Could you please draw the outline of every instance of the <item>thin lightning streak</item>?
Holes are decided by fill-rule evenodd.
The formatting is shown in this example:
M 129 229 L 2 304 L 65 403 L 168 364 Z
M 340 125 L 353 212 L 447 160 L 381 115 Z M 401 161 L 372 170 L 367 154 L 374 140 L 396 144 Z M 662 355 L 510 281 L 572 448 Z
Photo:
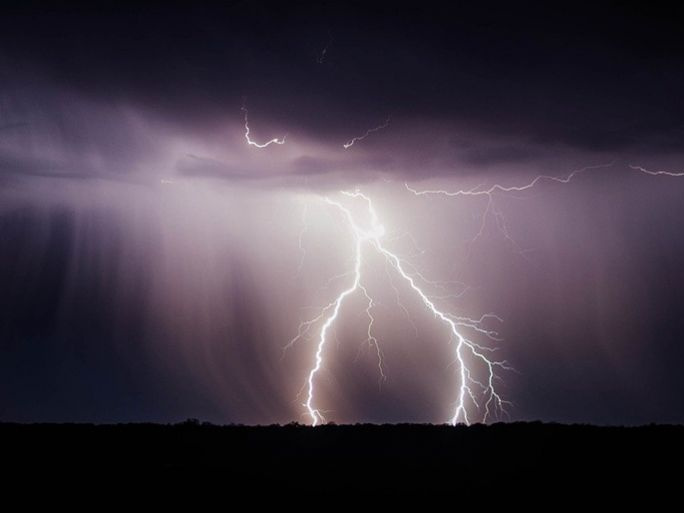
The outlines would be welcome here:
M 565 176 L 560 177 L 551 175 L 539 175 L 526 184 L 519 186 L 503 186 L 499 184 L 495 184 L 486 189 L 480 189 L 484 186 L 481 185 L 471 189 L 453 191 L 439 190 L 417 190 L 405 183 L 405 188 L 417 196 L 428 195 L 463 196 L 486 196 L 490 197 L 494 192 L 522 192 L 531 189 L 541 182 L 546 181 L 550 181 L 565 184 L 569 183 L 578 175 L 591 170 L 612 167 L 614 162 L 611 163 L 586 167 L 573 171 Z
M 440 195 L 448 197 L 485 197 L 487 200 L 479 229 L 475 236 L 469 241 L 466 252 L 465 260 L 469 261 L 472 254 L 472 249 L 475 243 L 484 235 L 489 218 L 493 218 L 494 224 L 499 232 L 510 245 L 514 252 L 527 259 L 526 253 L 531 250 L 522 248 L 509 232 L 505 217 L 501 211 L 496 208 L 495 201 L 495 194 L 500 193 L 505 194 L 528 191 L 543 182 L 553 182 L 563 184 L 567 184 L 574 180 L 577 176 L 591 170 L 613 167 L 614 162 L 606 164 L 588 166 L 575 170 L 564 176 L 539 175 L 523 185 L 505 186 L 495 183 L 487 188 L 482 184 L 469 189 L 463 189 L 452 191 L 441 189 L 435 189 L 417 190 L 405 182 L 405 187 L 408 191 L 417 196 Z
M 403 262 L 405 266 L 409 266 L 413 270 L 412 275 L 419 278 L 423 283 L 445 291 L 450 290 L 447 285 L 456 285 L 460 287 L 467 287 L 466 284 L 458 280 L 441 281 L 428 279 L 424 274 L 417 270 L 415 266 L 411 263 L 404 259 Z
M 389 271 L 388 267 L 389 263 L 385 259 L 385 271 L 388 277 L 389 283 L 394 292 L 395 298 L 396 303 L 399 307 L 404 313 L 408 321 L 411 325 L 413 329 L 415 336 L 418 337 L 418 329 L 409 312 L 405 305 L 401 302 L 398 289 Z
M 367 130 L 363 135 L 355 137 L 343 144 L 343 149 L 347 149 L 352 146 L 357 142 L 362 140 L 366 138 L 371 134 L 380 130 L 384 129 L 388 127 L 390 123 L 390 119 L 389 116 L 383 124 L 373 128 Z
M 325 46 L 322 50 L 319 56 L 316 60 L 318 64 L 323 64 L 326 58 L 326 54 L 327 54 L 329 48 L 333 41 L 332 35 L 329 31 L 328 33 L 329 39 Z
M 486 189 L 482 184 L 470 189 L 451 191 L 439 189 L 418 190 L 405 183 L 405 188 L 416 196 L 435 195 L 441 195 L 450 197 L 465 196 L 485 196 L 487 201 L 479 231 L 469 243 L 466 255 L 466 261 L 470 258 L 473 245 L 484 233 L 488 218 L 492 215 L 498 230 L 516 253 L 526 258 L 525 253 L 529 252 L 529 249 L 524 249 L 514 240 L 509 231 L 505 217 L 501 211 L 497 209 L 494 200 L 494 193 L 511 193 L 528 191 L 544 181 L 568 184 L 580 174 L 592 170 L 603 168 L 612 167 L 614 162 L 608 164 L 589 166 L 573 171 L 565 176 L 539 175 L 526 184 L 515 186 L 506 186 L 495 184 Z M 653 176 L 684 177 L 684 172 L 656 171 L 649 170 L 641 166 L 629 165 L 630 169 Z
M 378 362 L 378 368 L 380 376 L 379 380 L 379 384 L 386 380 L 387 378 L 384 372 L 384 368 L 383 355 L 378 340 L 372 333 L 372 328 L 375 321 L 371 311 L 375 304 L 372 298 L 369 294 L 365 286 L 359 284 L 359 286 L 368 302 L 365 312 L 369 320 L 367 331 L 367 337 L 366 342 L 372 346 L 376 350 Z
M 629 165 L 630 168 L 637 171 L 654 176 L 661 176 L 661 175 L 673 177 L 684 177 L 684 172 L 680 172 L 660 171 L 662 170 L 656 171 L 652 171 L 644 168 L 640 166 Z
M 354 278 L 352 284 L 346 289 L 315 318 L 300 324 L 298 335 L 290 343 L 301 337 L 302 329 L 308 330 L 316 323 L 325 319 L 321 328 L 315 355 L 314 364 L 308 375 L 307 384 L 307 399 L 304 405 L 314 426 L 325 420 L 319 409 L 315 407 L 315 378 L 323 367 L 324 353 L 328 338 L 328 332 L 338 317 L 341 308 L 346 299 L 359 289 L 363 292 L 368 302 L 366 312 L 369 318 L 368 340 L 377 349 L 381 376 L 385 376 L 382 367 L 382 354 L 377 340 L 372 333 L 373 318 L 370 311 L 374 303 L 366 288 L 361 284 L 363 256 L 363 247 L 366 243 L 380 254 L 416 294 L 428 311 L 450 329 L 450 334 L 456 341 L 455 355 L 458 363 L 460 382 L 458 390 L 456 407 L 450 421 L 453 425 L 462 422 L 469 424 L 471 420 L 468 410 L 469 402 L 479 409 L 480 405 L 470 385 L 474 384 L 483 389 L 484 415 L 485 421 L 494 411 L 505 413 L 505 407 L 511 403 L 502 398 L 495 385 L 496 369 L 512 370 L 506 361 L 490 360 L 485 353 L 493 350 L 468 339 L 460 329 L 470 329 L 492 340 L 498 340 L 496 332 L 482 327 L 482 323 L 489 318 L 498 318 L 492 314 L 483 315 L 480 319 L 472 319 L 454 316 L 439 309 L 416 282 L 416 275 L 406 271 L 404 261 L 384 246 L 382 240 L 385 232 L 369 197 L 358 191 L 352 192 L 342 191 L 342 195 L 355 199 L 361 199 L 366 202 L 371 221 L 370 229 L 363 229 L 357 224 L 351 211 L 341 203 L 327 198 L 326 202 L 340 210 L 347 220 L 355 238 L 355 249 Z M 472 370 L 468 365 L 469 358 L 481 362 L 487 370 L 487 378 L 484 383 L 472 379 Z
M 428 297 L 435 299 L 458 299 L 464 297 L 462 296 L 473 288 L 468 285 L 458 280 L 432 280 L 427 278 L 417 269 L 416 265 L 405 260 L 405 264 L 409 265 L 412 269 L 413 275 L 419 277 L 426 284 L 444 290 L 446 294 L 436 295 L 432 294 Z M 406 237 L 410 242 L 416 254 L 410 256 L 421 256 L 427 253 L 427 250 L 421 249 L 415 238 L 409 232 L 404 232 L 398 235 L 384 238 L 385 242 L 392 243 L 400 240 Z M 398 297 L 398 291 L 394 285 L 390 274 L 387 275 L 395 291 L 395 295 L 397 299 L 397 303 L 405 312 L 410 319 L 405 307 L 401 303 Z M 453 285 L 461 287 L 461 291 L 457 293 L 450 292 Z
M 525 249 L 521 247 L 509 232 L 507 220 L 501 211 L 497 209 L 495 205 L 492 205 L 492 211 L 497 228 L 504 238 L 510 245 L 514 252 L 526 259 L 528 258 L 526 254 L 532 250 L 530 249 Z
M 300 258 L 299 263 L 297 267 L 297 271 L 296 276 L 300 275 L 303 267 L 306 256 L 306 249 L 303 243 L 304 236 L 308 229 L 307 221 L 308 215 L 308 203 L 305 202 L 302 215 L 302 228 L 299 233 L 298 240 L 298 247 L 300 254 Z
M 348 271 L 343 273 L 342 273 L 331 276 L 321 288 L 321 290 L 325 290 L 330 288 L 334 282 L 340 279 L 345 278 L 354 273 L 352 271 Z
M 286 135 L 281 138 L 274 138 L 262 144 L 258 143 L 250 138 L 250 132 L 248 116 L 248 109 L 244 105 L 240 108 L 244 113 L 244 127 L 245 131 L 244 136 L 248 144 L 257 148 L 262 149 L 267 147 L 272 144 L 282 145 L 285 143 Z
M 413 248 L 414 252 L 414 256 L 421 256 L 427 253 L 427 250 L 420 248 L 415 239 L 411 234 L 407 232 L 402 233 L 397 235 L 390 238 L 389 237 L 385 239 L 388 242 L 394 243 L 399 241 L 405 238 L 409 240 Z

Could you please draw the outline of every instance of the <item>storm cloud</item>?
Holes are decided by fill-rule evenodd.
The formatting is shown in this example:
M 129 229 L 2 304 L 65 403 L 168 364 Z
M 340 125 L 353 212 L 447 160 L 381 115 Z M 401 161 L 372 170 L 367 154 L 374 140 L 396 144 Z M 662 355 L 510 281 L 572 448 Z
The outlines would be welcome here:
M 0 416 L 4 420 L 172 420 L 193 416 L 220 422 L 264 423 L 303 420 L 300 391 L 311 362 L 311 339 L 282 354 L 300 321 L 330 302 L 343 285 L 352 257 L 349 229 L 323 199 L 357 187 L 373 197 L 393 248 L 426 277 L 426 287 L 449 308 L 474 317 L 493 311 L 504 319 L 498 352 L 518 370 L 504 377 L 512 418 L 612 423 L 683 421 L 681 362 L 683 246 L 679 232 L 684 178 L 645 175 L 629 167 L 684 170 L 684 48 L 682 7 L 644 7 L 615 3 L 589 8 L 567 5 L 490 6 L 456 2 L 399 9 L 395 3 L 329 2 L 268 5 L 260 2 L 75 6 L 67 8 L 40 2 L 9 2 L 0 21 Z M 455 398 L 451 348 L 429 314 L 401 289 L 399 302 L 380 262 L 367 263 L 389 379 L 381 388 L 358 321 L 365 308 L 356 297 L 343 312 L 321 386 L 323 402 L 335 421 L 444 421 Z M 567 184 L 544 182 L 527 194 L 497 194 L 491 207 L 486 197 L 414 196 L 405 188 L 458 190 L 493 184 L 524 184 L 539 174 L 559 176 L 596 164 Z M 243 107 L 249 110 L 250 136 L 261 142 L 286 135 L 286 144 L 259 149 L 246 144 Z M 344 143 L 389 119 L 389 125 L 346 149 Z

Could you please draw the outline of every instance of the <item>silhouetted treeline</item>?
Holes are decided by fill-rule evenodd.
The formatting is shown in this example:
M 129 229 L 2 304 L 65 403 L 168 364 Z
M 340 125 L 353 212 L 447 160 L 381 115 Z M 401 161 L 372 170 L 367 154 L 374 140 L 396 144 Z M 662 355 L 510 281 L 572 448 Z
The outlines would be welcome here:
M 314 428 L 298 425 L 252 427 L 235 425 L 217 426 L 192 420 L 176 425 L 140 424 L 99 425 L 81 424 L 0 424 L 1 465 L 5 474 L 30 475 L 32 480 L 114 474 L 119 477 L 173 475 L 179 477 L 210 476 L 226 489 L 257 485 L 265 490 L 273 487 L 359 490 L 440 490 L 448 493 L 478 490 L 524 490 L 541 487 L 545 490 L 609 490 L 612 485 L 622 490 L 643 490 L 646 485 L 666 489 L 679 481 L 679 469 L 684 456 L 684 426 L 604 427 L 534 423 L 520 423 L 466 426 L 411 425 L 327 425 Z

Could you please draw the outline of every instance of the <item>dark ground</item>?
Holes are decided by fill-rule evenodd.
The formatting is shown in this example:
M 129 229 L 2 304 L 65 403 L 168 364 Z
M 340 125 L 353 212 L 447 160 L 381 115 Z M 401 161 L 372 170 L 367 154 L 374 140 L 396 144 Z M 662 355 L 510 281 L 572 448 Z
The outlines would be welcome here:
M 17 483 L 96 482 L 112 484 L 111 476 L 116 476 L 116 485 L 121 493 L 123 483 L 162 478 L 171 483 L 214 483 L 221 493 L 243 492 L 256 487 L 260 490 L 286 489 L 305 494 L 308 489 L 347 491 L 369 490 L 411 492 L 427 490 L 476 496 L 481 491 L 524 496 L 537 490 L 569 496 L 584 493 L 621 496 L 637 494 L 655 497 L 676 493 L 681 485 L 681 468 L 684 455 L 684 426 L 604 427 L 534 423 L 519 423 L 464 427 L 421 425 L 371 425 L 306 427 L 297 425 L 252 427 L 242 426 L 217 426 L 191 421 L 174 425 L 138 424 L 104 425 L 72 424 L 0 424 L 1 473 Z

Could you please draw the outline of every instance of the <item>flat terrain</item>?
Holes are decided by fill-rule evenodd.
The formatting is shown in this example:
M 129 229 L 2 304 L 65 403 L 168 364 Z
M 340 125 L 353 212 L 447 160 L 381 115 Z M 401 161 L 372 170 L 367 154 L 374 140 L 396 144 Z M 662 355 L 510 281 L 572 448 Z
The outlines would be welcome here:
M 281 486 L 293 490 L 398 490 L 405 491 L 438 490 L 450 493 L 472 493 L 476 490 L 515 490 L 520 494 L 533 488 L 571 492 L 577 489 L 621 493 L 648 488 L 666 491 L 680 486 L 684 448 L 684 426 L 602 427 L 532 423 L 495 424 L 490 426 L 376 425 L 328 425 L 315 428 L 296 425 L 251 427 L 245 426 L 216 426 L 191 421 L 174 425 L 140 424 L 102 425 L 74 424 L 0 424 L 1 473 L 22 480 L 98 478 L 113 474 L 124 480 L 168 476 L 217 482 L 226 490 L 258 485 L 262 489 Z

